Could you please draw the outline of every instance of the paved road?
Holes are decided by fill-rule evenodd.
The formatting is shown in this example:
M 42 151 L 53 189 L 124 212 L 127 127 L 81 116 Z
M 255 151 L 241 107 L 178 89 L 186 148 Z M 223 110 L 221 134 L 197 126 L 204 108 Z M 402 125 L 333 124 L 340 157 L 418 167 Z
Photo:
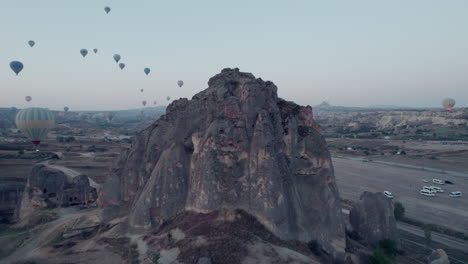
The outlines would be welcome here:
M 395 200 L 402 202 L 406 209 L 406 215 L 412 218 L 439 225 L 445 226 L 458 231 L 468 233 L 468 178 L 434 172 L 425 170 L 421 170 L 371 162 L 364 162 L 354 159 L 348 159 L 333 157 L 333 162 L 338 187 L 342 198 L 352 200 L 358 200 L 363 191 L 381 192 L 385 190 L 391 191 L 395 196 Z M 422 182 L 423 178 L 430 180 L 434 178 L 453 181 L 456 185 L 445 185 L 441 187 L 446 191 L 433 197 L 422 196 L 419 193 L 423 185 L 431 184 Z M 451 198 L 447 195 L 450 191 L 463 191 L 465 195 L 459 198 Z
M 431 237 L 432 241 L 439 243 L 448 247 L 451 248 L 461 251 L 468 254 L 468 241 L 466 241 L 455 238 L 438 233 L 434 232 L 431 232 Z M 405 223 L 399 222 L 397 224 L 398 229 L 402 230 L 420 237 L 424 237 L 424 232 L 421 228 L 410 225 Z

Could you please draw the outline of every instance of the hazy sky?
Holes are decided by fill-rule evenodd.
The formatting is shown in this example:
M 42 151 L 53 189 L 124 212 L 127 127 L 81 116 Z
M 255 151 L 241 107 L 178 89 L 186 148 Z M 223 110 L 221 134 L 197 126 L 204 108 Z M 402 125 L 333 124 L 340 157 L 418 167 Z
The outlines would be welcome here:
M 225 67 L 237 67 L 265 80 L 272 80 L 279 88 L 279 95 L 285 99 L 313 105 L 328 99 L 333 105 L 362 106 L 377 104 L 412 106 L 438 106 L 444 97 L 454 97 L 458 106 L 468 106 L 468 1 L 464 0 L 348 0 L 336 1 L 290 0 L 175 0 L 171 1 L 149 0 L 78 0 L 0 0 L 0 107 L 25 107 L 24 95 L 32 95 L 31 105 L 59 109 L 66 105 L 73 110 L 91 109 L 96 110 L 139 108 L 142 100 L 167 104 L 165 97 L 189 97 L 207 87 L 208 79 Z M 21 60 L 26 66 L 18 78 L 8 67 L 11 60 Z M 127 66 L 122 72 L 111 57 L 118 52 Z M 84 60 L 78 51 L 86 47 L 90 52 Z M 179 78 L 185 81 L 185 86 L 179 89 L 176 83 Z M 143 67 L 151 67 L 152 71 L 148 77 L 143 72 Z M 28 47 L 27 40 L 36 40 L 35 48 Z M 104 11 L 106 5 L 113 9 L 107 16 Z M 93 47 L 100 49 L 96 56 L 92 51 Z M 138 91 L 145 88 L 144 95 Z

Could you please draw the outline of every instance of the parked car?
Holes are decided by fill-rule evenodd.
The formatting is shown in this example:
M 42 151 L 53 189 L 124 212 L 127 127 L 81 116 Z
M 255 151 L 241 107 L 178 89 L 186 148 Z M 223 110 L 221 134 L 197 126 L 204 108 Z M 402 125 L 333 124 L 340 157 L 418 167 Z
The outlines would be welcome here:
M 446 180 L 445 179 L 445 184 L 454 184 L 452 181 Z
M 424 189 L 420 191 L 420 194 L 427 196 L 435 196 L 435 195 L 432 191 L 425 189 Z
M 421 180 L 426 183 L 428 183 L 430 181 L 426 179 Z
M 426 190 L 432 192 L 432 193 L 436 193 L 436 192 L 432 187 L 434 186 L 425 186 L 421 189 L 424 190 Z
M 459 191 L 454 191 L 456 192 L 451 192 L 449 195 L 449 196 L 454 198 L 459 197 L 463 196 L 461 195 L 463 194 Z
M 439 188 L 441 187 L 430 186 L 430 188 L 431 188 L 433 192 L 443 193 L 444 192 L 443 189 Z
M 388 191 L 385 191 L 383 192 L 385 196 L 391 199 L 395 198 L 394 197 L 394 195 L 392 193 Z
M 433 179 L 433 183 L 440 184 L 440 185 L 444 185 L 445 183 L 445 182 L 439 179 Z

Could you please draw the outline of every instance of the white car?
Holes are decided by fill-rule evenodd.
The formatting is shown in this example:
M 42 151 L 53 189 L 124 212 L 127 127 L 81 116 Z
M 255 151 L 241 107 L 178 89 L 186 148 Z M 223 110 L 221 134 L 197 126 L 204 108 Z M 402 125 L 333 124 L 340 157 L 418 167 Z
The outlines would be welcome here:
M 428 183 L 430 181 L 426 179 L 421 180 L 426 183 Z
M 394 196 L 391 192 L 387 191 L 384 191 L 383 194 L 387 197 L 391 199 L 395 198 L 394 197 Z
M 435 195 L 432 191 L 425 189 L 421 190 L 420 193 L 421 195 L 430 196 L 435 196 Z
M 443 189 L 439 188 L 441 187 L 430 186 L 430 188 L 431 188 L 433 192 L 443 193 L 444 192 Z
M 451 192 L 449 195 L 449 196 L 454 198 L 459 197 L 463 196 L 461 195 L 463 194 L 459 191 L 454 191 L 456 192 Z
M 421 189 L 424 190 L 426 190 L 433 193 L 437 193 L 436 192 L 432 187 L 434 186 L 425 186 Z
M 445 182 L 439 179 L 433 179 L 433 183 L 440 184 L 440 185 L 444 185 L 445 183 Z

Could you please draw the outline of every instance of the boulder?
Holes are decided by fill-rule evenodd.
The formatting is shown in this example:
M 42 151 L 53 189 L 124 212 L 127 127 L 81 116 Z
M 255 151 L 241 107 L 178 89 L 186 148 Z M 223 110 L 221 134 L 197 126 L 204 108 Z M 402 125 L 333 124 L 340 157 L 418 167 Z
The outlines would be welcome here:
M 444 250 L 442 249 L 435 249 L 437 250 L 433 250 L 431 254 L 427 259 L 427 263 L 430 264 L 449 264 L 450 262 L 448 256 Z
M 389 239 L 396 241 L 399 245 L 399 237 L 395 219 L 393 202 L 382 193 L 378 193 L 364 192 L 360 197 L 360 199 L 351 210 L 349 217 L 352 230 L 360 238 L 372 246 L 377 247 L 382 240 Z

